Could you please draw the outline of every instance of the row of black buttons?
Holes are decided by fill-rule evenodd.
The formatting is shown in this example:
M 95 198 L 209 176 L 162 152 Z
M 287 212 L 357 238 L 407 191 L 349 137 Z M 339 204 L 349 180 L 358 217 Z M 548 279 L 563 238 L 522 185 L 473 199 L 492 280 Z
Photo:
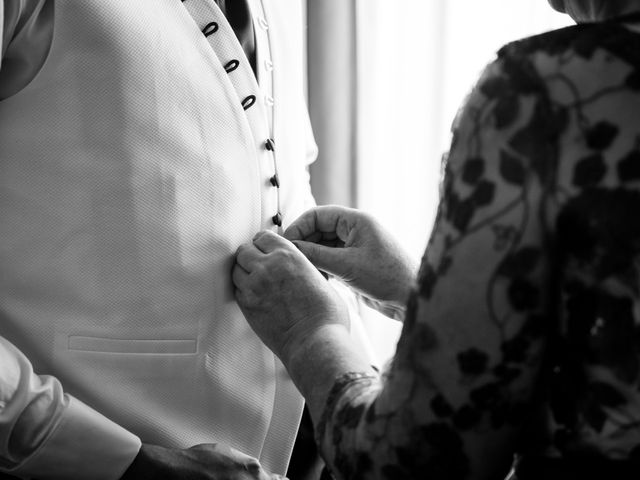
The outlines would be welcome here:
M 275 142 L 271 137 L 265 141 L 265 148 L 270 151 L 275 152 Z M 280 182 L 277 172 L 270 178 L 270 182 L 273 187 L 280 188 Z M 280 212 L 279 212 L 271 218 L 275 225 L 279 227 L 282 226 L 282 216 Z
M 219 30 L 219 24 L 213 20 L 202 29 L 202 33 L 207 37 L 215 33 Z M 256 100 L 256 95 L 250 95 L 243 99 L 241 103 L 244 110 L 246 110 L 255 104 Z M 236 69 L 237 69 L 240 63 L 238 60 L 234 59 L 225 64 L 224 68 L 227 73 L 230 73 Z
M 219 28 L 218 22 L 210 22 L 202 29 L 202 33 L 207 37 L 217 32 Z M 242 100 L 241 104 L 244 110 L 246 110 L 255 104 L 256 100 L 256 95 L 249 95 Z M 240 64 L 239 60 L 233 59 L 225 64 L 224 68 L 227 73 L 230 73 L 237 69 Z M 270 138 L 265 141 L 265 148 L 270 151 L 275 152 L 275 141 Z M 282 214 L 279 212 L 271 218 L 273 222 L 278 227 L 282 226 Z M 277 173 L 270 178 L 270 182 L 275 188 L 280 188 L 280 182 Z

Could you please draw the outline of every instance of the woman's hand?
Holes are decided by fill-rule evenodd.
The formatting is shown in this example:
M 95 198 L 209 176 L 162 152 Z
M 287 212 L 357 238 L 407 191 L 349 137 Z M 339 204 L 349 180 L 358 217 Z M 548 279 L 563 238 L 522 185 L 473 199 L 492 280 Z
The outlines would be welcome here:
M 404 251 L 387 231 L 371 216 L 357 210 L 336 206 L 323 206 L 309 210 L 302 215 L 285 231 L 284 236 L 293 242 L 317 268 L 331 274 L 340 279 L 371 301 L 374 307 L 386 314 L 403 310 L 417 273 L 417 263 Z
M 318 271 L 296 248 L 292 243 L 270 231 L 257 233 L 252 242 L 241 246 L 237 251 L 236 260 L 232 273 L 236 299 L 249 324 L 260 338 L 284 363 L 289 369 L 289 359 L 296 350 L 301 348 L 305 340 L 313 336 L 314 332 L 326 325 L 338 324 L 348 328 L 348 312 L 343 302 Z

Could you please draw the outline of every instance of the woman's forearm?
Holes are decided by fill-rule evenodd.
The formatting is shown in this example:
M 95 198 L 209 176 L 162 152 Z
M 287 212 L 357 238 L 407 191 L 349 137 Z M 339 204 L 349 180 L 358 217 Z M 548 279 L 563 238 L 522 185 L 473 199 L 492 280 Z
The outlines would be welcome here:
M 292 348 L 290 353 L 283 360 L 292 379 L 307 402 L 314 423 L 317 427 L 325 407 L 328 396 L 337 379 L 349 372 L 358 372 L 376 374 L 369 362 L 355 348 L 349 332 L 345 327 L 333 324 L 320 327 Z

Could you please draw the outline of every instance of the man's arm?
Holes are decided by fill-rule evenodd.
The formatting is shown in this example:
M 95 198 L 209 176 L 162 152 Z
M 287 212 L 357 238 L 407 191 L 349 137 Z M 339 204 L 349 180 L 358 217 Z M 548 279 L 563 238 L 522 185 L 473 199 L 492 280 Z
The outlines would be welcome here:
M 53 0 L 0 0 L 0 101 L 18 92 L 33 80 L 43 65 L 49 52 L 53 35 Z
M 53 377 L 34 373 L 31 363 L 13 344 L 0 336 L 0 471 L 24 477 L 81 479 L 92 478 L 117 479 L 128 468 L 140 449 L 140 439 L 106 418 L 80 401 L 65 393 L 59 381 Z M 36 57 L 30 66 L 33 71 L 19 70 L 13 73 L 11 49 L 19 47 L 14 40 L 22 45 L 35 47 L 35 57 L 48 50 L 48 27 L 41 23 L 47 21 L 50 12 L 43 9 L 45 0 L 0 1 L 0 63 L 3 76 L 2 92 L 29 79 L 25 77 L 34 74 L 39 67 Z
M 140 450 L 140 441 L 137 437 L 78 400 L 65 393 L 59 381 L 53 377 L 34 373 L 31 363 L 16 347 L 0 336 L 0 471 L 25 477 L 79 479 L 118 479 L 127 468 Z
M 137 437 L 73 397 L 65 393 L 59 381 L 53 377 L 35 374 L 29 361 L 14 345 L 0 336 L 0 472 L 26 478 L 76 480 L 170 480 L 188 478 L 196 480 L 274 480 L 280 477 L 266 473 L 256 459 L 220 444 L 205 444 L 186 449 L 169 448 L 141 443 Z
M 0 336 L 0 471 L 26 477 L 82 479 L 91 478 L 118 479 L 139 452 L 140 441 L 137 437 L 106 418 L 80 401 L 65 393 L 59 381 L 54 377 L 36 374 L 26 356 L 7 340 Z M 49 34 L 52 27 L 51 9 L 45 9 L 46 0 L 22 0 L 18 1 L 0 1 L 0 70 L 2 74 L 0 85 L 0 97 L 26 82 L 40 68 L 40 59 L 48 50 Z M 27 49 L 31 62 L 14 70 L 14 53 Z

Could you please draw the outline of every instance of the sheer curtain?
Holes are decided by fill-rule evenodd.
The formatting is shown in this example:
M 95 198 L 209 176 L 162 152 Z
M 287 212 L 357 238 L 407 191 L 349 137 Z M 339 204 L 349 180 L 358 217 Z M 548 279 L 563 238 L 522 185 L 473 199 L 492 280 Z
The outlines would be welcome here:
M 308 24 L 309 106 L 320 153 L 318 161 L 312 166 L 312 187 L 319 203 L 338 203 L 357 207 L 371 212 L 398 237 L 403 246 L 419 259 L 423 251 L 433 222 L 437 204 L 441 157 L 448 147 L 450 127 L 457 110 L 486 64 L 493 59 L 498 48 L 505 43 L 522 37 L 571 24 L 570 18 L 553 11 L 544 0 L 308 0 L 307 10 Z M 374 346 L 383 360 L 394 351 L 398 325 L 373 316 L 366 321 Z

